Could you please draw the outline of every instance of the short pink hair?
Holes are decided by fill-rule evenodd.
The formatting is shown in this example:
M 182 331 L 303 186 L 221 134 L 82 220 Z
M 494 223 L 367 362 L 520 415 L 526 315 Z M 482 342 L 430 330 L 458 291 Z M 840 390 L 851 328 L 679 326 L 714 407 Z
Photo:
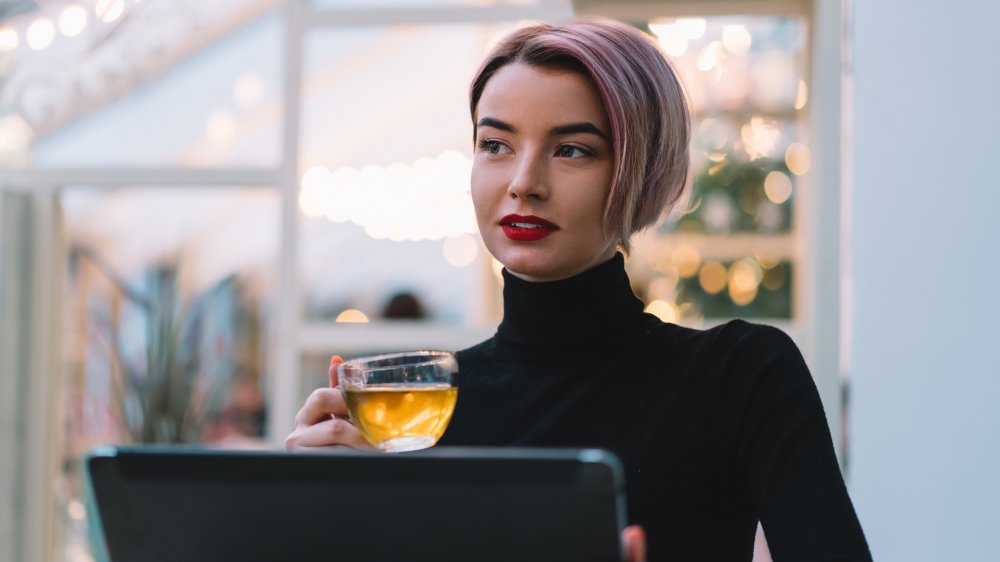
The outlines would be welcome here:
M 538 67 L 577 72 L 589 78 L 597 89 L 609 118 L 614 156 L 613 178 L 604 216 L 604 228 L 615 235 L 620 246 L 627 251 L 633 234 L 653 224 L 681 198 L 687 183 L 689 163 L 690 116 L 684 91 L 673 69 L 651 37 L 630 26 L 608 19 L 586 19 L 563 25 L 540 24 L 516 30 L 500 41 L 489 54 L 475 75 L 470 90 L 470 108 L 475 129 L 478 102 L 487 82 L 497 70 L 509 64 L 520 62 Z

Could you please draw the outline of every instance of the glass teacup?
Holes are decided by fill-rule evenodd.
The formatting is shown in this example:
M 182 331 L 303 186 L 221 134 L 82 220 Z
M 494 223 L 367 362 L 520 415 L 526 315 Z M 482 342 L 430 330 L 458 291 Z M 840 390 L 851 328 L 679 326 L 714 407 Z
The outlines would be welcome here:
M 441 351 L 412 351 L 352 359 L 340 364 L 337 369 L 339 387 L 343 393 L 354 424 L 374 447 L 385 452 L 399 452 L 417 450 L 433 446 L 443 434 L 452 416 L 457 398 L 457 361 L 453 353 Z

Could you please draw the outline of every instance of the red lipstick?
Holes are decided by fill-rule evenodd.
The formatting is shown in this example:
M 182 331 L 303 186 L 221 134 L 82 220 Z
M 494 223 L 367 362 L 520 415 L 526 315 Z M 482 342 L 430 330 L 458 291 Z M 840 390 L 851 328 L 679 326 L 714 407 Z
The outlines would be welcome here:
M 543 239 L 558 230 L 558 226 L 544 219 L 531 215 L 527 216 L 523 216 L 515 214 L 510 214 L 502 218 L 499 223 L 506 236 L 510 239 L 517 241 L 535 241 Z

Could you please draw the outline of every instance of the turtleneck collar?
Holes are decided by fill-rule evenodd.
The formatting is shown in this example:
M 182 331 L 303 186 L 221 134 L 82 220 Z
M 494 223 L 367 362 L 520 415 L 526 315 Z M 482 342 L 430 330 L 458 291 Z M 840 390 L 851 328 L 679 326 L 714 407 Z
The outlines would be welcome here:
M 499 343 L 519 355 L 541 358 L 556 358 L 569 354 L 574 355 L 583 352 L 595 352 L 623 345 L 643 328 L 643 303 L 633 294 L 624 266 L 624 256 L 619 252 L 611 260 L 568 279 L 550 282 L 528 282 L 504 270 L 504 316 L 497 333 Z

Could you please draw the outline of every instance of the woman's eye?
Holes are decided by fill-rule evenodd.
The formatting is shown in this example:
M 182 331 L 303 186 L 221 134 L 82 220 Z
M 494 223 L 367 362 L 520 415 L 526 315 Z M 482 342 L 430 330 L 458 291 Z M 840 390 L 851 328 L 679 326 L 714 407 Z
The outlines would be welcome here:
M 493 140 L 486 139 L 479 142 L 479 148 L 489 154 L 494 155 L 500 154 L 504 152 L 505 147 L 501 142 Z
M 590 155 L 589 153 L 581 148 L 569 145 L 562 145 L 557 150 L 557 156 L 567 158 L 578 158 Z

